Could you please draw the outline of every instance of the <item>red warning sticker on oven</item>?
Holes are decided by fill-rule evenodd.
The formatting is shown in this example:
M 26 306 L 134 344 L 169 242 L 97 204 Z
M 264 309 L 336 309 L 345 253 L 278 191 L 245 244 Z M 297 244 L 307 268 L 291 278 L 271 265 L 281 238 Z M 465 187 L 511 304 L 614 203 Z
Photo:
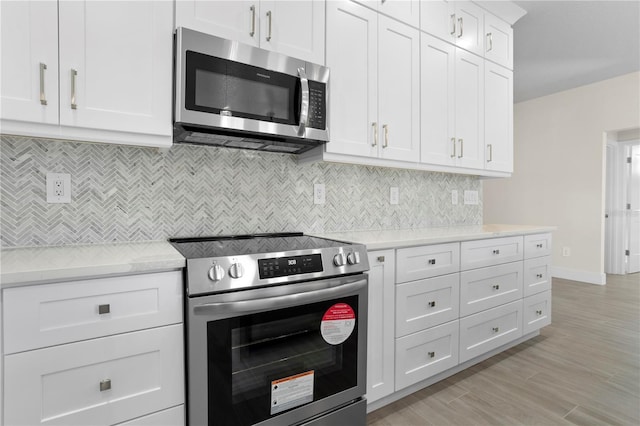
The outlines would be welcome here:
M 342 343 L 347 340 L 352 333 L 355 327 L 355 323 L 356 319 L 354 310 L 347 303 L 337 303 L 332 306 L 325 312 L 321 322 L 321 334 L 325 341 L 332 345 L 337 345 Z

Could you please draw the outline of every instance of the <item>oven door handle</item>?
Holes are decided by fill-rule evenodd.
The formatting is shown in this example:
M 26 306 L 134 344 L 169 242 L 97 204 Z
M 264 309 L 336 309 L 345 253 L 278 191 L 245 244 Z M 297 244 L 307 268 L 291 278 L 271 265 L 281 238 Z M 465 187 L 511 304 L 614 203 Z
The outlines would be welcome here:
M 292 306 L 312 303 L 351 294 L 367 286 L 368 282 L 366 278 L 354 282 L 321 289 L 298 293 L 255 299 L 208 303 L 200 305 L 194 306 L 193 310 L 196 315 L 211 314 L 242 313 L 272 310 Z

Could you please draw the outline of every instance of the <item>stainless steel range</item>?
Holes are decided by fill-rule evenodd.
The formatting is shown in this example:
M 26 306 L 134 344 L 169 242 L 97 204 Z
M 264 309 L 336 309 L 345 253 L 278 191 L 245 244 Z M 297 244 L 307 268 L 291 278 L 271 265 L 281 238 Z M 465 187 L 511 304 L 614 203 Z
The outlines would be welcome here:
M 188 425 L 364 425 L 366 414 L 365 388 L 366 372 L 367 282 L 368 261 L 365 246 L 291 233 L 169 240 L 188 259 L 185 275 L 186 300 L 185 313 L 187 355 Z

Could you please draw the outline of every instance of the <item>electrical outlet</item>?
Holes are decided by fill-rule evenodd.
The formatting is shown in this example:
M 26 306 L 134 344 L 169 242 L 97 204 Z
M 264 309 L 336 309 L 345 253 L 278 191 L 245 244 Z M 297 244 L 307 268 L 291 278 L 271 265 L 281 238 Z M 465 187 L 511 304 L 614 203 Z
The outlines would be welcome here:
M 323 184 L 314 184 L 314 204 L 319 204 L 317 205 L 325 204 L 326 194 L 325 189 L 325 185 Z
M 458 203 L 458 191 L 456 190 L 452 190 L 451 193 L 451 201 L 453 205 L 457 205 Z
M 398 205 L 399 203 L 399 188 L 397 187 L 390 187 L 390 204 L 393 205 Z
M 464 200 L 464 204 L 467 205 L 478 205 L 479 201 L 478 195 L 478 191 L 475 191 L 465 190 L 463 194 Z
M 569 257 L 571 255 L 571 251 L 570 247 L 563 247 L 562 250 L 562 256 L 565 257 Z
M 47 203 L 71 203 L 71 178 L 70 174 L 60 173 L 46 173 L 46 199 Z

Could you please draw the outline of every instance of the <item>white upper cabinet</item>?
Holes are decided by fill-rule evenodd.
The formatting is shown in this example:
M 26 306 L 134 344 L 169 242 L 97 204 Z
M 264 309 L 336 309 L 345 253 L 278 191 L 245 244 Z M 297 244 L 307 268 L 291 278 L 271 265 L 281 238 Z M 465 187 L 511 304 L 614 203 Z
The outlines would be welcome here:
M 337 2 L 329 1 L 327 11 L 327 23 L 330 30 L 327 34 L 327 65 L 331 70 L 330 87 L 331 140 L 326 148 L 327 152 L 404 161 L 416 161 L 419 154 L 419 63 L 419 31 L 353 2 Z
M 457 145 L 455 154 L 457 165 L 467 168 L 484 169 L 484 59 L 457 48 L 455 66 L 455 120 Z
M 513 168 L 513 72 L 490 62 L 485 62 L 485 89 L 484 106 L 485 124 L 486 164 L 486 169 L 495 171 L 512 172 Z
M 485 49 L 484 54 L 485 58 L 510 69 L 513 69 L 513 30 L 510 25 L 489 13 L 485 13 L 484 17 Z
M 24 2 L 2 1 L 2 127 L 4 133 L 100 142 L 109 142 L 135 145 L 169 147 L 172 142 L 171 105 L 172 101 L 173 15 L 172 4 L 164 1 L 126 2 L 88 1 Z
M 1 43 L 1 118 L 6 119 L 58 125 L 58 35 L 57 2 L 52 2 L 0 1 L 1 31 L 0 37 Z
M 188 28 L 273 51 L 318 64 L 324 64 L 325 4 L 324 0 L 311 0 L 293 1 L 281 0 L 229 1 L 207 0 L 176 0 L 176 26 Z
M 164 135 L 171 134 L 171 107 L 172 7 L 165 2 L 122 2 L 116 6 L 109 2 L 70 2 L 64 1 L 59 3 L 60 39 L 60 125 Z M 114 22 L 119 23 L 114 31 Z
M 420 26 L 421 30 L 449 42 L 453 43 L 459 47 L 479 55 L 483 55 L 484 21 L 484 11 L 478 6 L 468 1 L 457 1 L 436 0 L 421 2 L 420 15 Z
M 419 27 L 420 21 L 420 6 L 421 0 L 352 0 L 374 10 L 391 17 L 399 21 L 415 27 Z
M 376 12 L 349 1 L 336 2 L 331 0 L 327 5 L 327 65 L 331 69 L 329 106 L 330 116 L 330 141 L 326 146 L 327 152 L 369 157 L 377 156 L 379 133 L 377 129 L 377 112 L 378 104 L 377 91 L 378 79 L 377 54 L 377 22 L 378 16 Z

